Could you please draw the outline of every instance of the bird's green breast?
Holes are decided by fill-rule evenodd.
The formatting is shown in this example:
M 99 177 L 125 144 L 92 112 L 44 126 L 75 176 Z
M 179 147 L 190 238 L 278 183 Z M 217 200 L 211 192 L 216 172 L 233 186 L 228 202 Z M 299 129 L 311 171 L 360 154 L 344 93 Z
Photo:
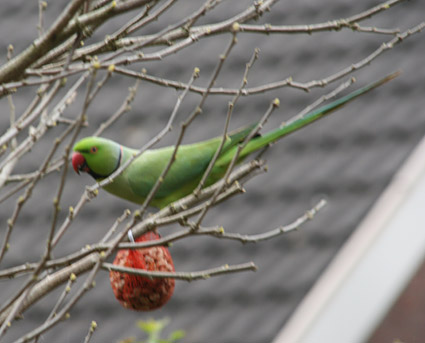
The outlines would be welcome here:
M 106 191 L 117 196 L 136 203 L 143 204 L 144 198 L 139 196 L 134 193 L 129 182 L 128 181 L 124 173 L 115 178 L 113 182 L 103 187 Z
M 144 202 L 145 198 L 139 194 L 135 193 L 129 180 L 129 171 L 132 166 L 131 165 L 126 169 L 110 183 L 102 188 L 112 194 L 127 200 L 137 203 L 141 204 Z M 124 147 L 123 147 L 120 165 L 121 166 L 137 151 Z

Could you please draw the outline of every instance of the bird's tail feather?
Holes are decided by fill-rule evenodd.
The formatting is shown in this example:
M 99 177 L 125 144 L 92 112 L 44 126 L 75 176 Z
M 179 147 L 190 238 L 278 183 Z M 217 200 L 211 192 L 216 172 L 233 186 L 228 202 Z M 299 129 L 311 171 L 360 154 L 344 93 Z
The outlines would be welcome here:
M 284 125 L 261 136 L 259 136 L 251 140 L 241 152 L 240 157 L 242 159 L 251 153 L 264 147 L 271 143 L 276 141 L 281 138 L 306 126 L 315 121 L 329 114 L 350 102 L 360 96 L 368 92 L 397 77 L 401 73 L 397 71 L 375 82 L 371 83 L 348 94 L 332 102 L 317 109 L 294 121 Z

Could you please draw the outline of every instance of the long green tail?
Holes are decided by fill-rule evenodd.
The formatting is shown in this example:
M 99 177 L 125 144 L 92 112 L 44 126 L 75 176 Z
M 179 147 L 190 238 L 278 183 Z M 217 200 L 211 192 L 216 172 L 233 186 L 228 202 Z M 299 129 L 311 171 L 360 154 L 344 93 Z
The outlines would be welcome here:
M 313 122 L 329 114 L 350 102 L 360 96 L 376 88 L 398 76 L 401 72 L 396 72 L 389 75 L 378 81 L 371 83 L 340 98 L 327 105 L 321 107 L 307 114 L 301 118 L 269 132 L 251 140 L 241 152 L 240 157 L 242 159 L 251 153 L 264 147 L 270 143 L 274 142 L 279 139 L 308 125 Z

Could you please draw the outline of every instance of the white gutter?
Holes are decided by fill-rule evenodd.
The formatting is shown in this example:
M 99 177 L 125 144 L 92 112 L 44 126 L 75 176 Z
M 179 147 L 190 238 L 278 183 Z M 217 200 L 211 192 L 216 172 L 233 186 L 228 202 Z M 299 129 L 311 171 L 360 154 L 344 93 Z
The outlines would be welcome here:
M 420 143 L 413 152 L 359 226 L 348 240 L 299 306 L 272 343 L 350 343 L 365 342 L 403 290 L 425 258 L 425 138 Z

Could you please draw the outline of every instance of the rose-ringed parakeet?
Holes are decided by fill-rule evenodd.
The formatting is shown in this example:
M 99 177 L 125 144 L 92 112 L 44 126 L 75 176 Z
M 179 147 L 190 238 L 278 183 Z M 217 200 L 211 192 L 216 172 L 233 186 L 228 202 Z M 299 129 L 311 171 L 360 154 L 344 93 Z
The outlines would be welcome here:
M 176 200 L 191 193 L 197 186 L 220 144 L 222 137 L 217 137 L 208 140 L 179 147 L 175 160 L 150 204 L 155 207 L 162 208 Z M 139 204 L 143 203 L 152 188 L 165 167 L 168 163 L 175 147 L 171 146 L 163 148 L 148 150 L 138 157 L 117 177 L 109 184 L 104 187 L 105 190 L 117 196 Z M 86 137 L 75 144 L 72 159 L 73 168 L 78 174 L 80 171 L 89 173 L 96 181 L 100 181 L 112 174 L 117 169 L 137 151 L 110 140 L 98 137 Z M 242 161 L 246 156 L 334 111 L 352 100 L 394 78 L 398 73 L 388 76 L 378 81 L 365 86 L 314 111 L 293 122 L 261 135 L 254 137 L 241 152 L 238 162 Z M 250 134 L 256 124 L 230 133 L 229 134 L 222 150 L 206 182 L 206 186 L 210 185 L 219 180 L 223 176 L 235 153 L 238 145 Z

